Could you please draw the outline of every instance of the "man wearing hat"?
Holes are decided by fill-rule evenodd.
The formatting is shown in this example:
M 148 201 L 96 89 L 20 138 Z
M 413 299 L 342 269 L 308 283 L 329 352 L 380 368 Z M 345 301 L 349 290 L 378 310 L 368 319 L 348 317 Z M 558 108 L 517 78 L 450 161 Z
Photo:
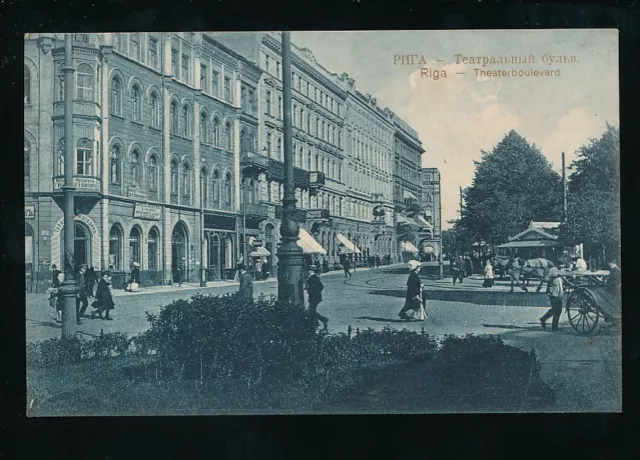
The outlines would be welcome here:
M 237 266 L 237 270 L 239 281 L 239 288 L 238 293 L 240 301 L 245 304 L 249 304 L 253 303 L 253 277 L 247 271 L 244 263 L 239 263 Z
M 312 324 L 314 331 L 318 320 L 322 323 L 325 330 L 328 328 L 328 319 L 317 312 L 317 306 L 322 300 L 322 291 L 324 287 L 319 277 L 320 269 L 319 265 L 314 264 L 309 266 L 310 274 L 308 278 L 306 288 L 308 293 L 309 313 L 310 320 Z
M 409 277 L 407 283 L 407 290 L 405 304 L 399 313 L 399 317 L 405 321 L 411 318 L 405 313 L 410 310 L 420 311 L 422 305 L 421 296 L 422 287 L 420 278 L 418 274 L 418 271 L 420 267 L 420 263 L 416 260 L 410 260 L 408 263 L 410 270 Z
M 77 324 L 80 325 L 81 323 L 81 319 L 86 311 L 88 307 L 88 300 L 86 292 L 85 275 L 87 268 L 87 264 L 81 264 L 75 278 L 77 291 L 76 304 Z
M 562 303 L 563 287 L 562 278 L 560 277 L 560 273 L 557 267 L 551 267 L 548 272 L 549 282 L 548 280 L 547 292 L 549 296 L 551 307 L 540 319 L 540 322 L 543 329 L 546 328 L 546 321 L 552 316 L 552 331 L 559 331 L 558 323 L 562 312 Z

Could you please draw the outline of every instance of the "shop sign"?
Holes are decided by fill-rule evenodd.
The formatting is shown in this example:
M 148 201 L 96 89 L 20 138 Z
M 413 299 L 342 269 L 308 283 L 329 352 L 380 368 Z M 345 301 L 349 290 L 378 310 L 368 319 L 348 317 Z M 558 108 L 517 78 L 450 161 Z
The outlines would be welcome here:
M 25 219 L 34 219 L 35 217 L 35 206 L 25 206 Z
M 135 199 L 143 200 L 147 201 L 148 197 L 146 192 L 137 188 L 130 188 L 129 187 L 127 197 Z
M 89 177 L 73 177 L 73 187 L 80 189 L 98 189 L 98 179 Z M 65 182 L 64 178 L 54 178 L 54 188 L 61 188 Z
M 159 221 L 161 217 L 161 207 L 144 203 L 136 203 L 134 210 L 134 218 L 137 218 L 147 220 L 154 220 Z

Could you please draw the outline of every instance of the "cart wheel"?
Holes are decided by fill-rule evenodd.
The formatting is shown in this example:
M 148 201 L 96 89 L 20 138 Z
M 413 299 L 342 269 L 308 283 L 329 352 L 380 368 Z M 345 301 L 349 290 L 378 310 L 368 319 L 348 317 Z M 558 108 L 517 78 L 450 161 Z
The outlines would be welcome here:
M 600 313 L 595 297 L 592 292 L 585 288 L 576 288 L 569 296 L 567 303 L 567 312 L 569 321 L 572 327 L 579 333 L 589 333 L 594 332 L 598 324 Z

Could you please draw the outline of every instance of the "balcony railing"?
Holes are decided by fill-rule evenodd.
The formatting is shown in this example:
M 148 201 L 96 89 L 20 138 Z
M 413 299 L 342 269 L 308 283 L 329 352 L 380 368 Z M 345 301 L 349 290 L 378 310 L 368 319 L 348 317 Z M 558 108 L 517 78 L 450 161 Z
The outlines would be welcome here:
M 268 217 L 268 208 L 266 205 L 251 203 L 243 203 L 241 206 L 241 211 L 244 215 L 248 216 L 266 218 Z
M 251 166 L 263 169 L 268 169 L 270 165 L 270 159 L 263 155 L 250 152 L 248 152 L 241 155 L 240 161 L 241 165 L 246 167 Z
M 299 223 L 305 223 L 307 219 L 307 211 L 302 209 L 296 209 L 294 215 L 294 220 Z M 281 220 L 283 217 L 283 207 L 279 205 L 275 207 L 275 218 Z
M 313 187 L 317 187 L 324 186 L 325 184 L 325 177 L 324 173 L 317 171 L 315 172 L 310 172 L 309 175 L 310 186 Z
M 280 161 L 272 159 L 269 159 L 268 172 L 268 180 L 274 180 L 280 182 L 284 182 L 284 163 Z M 308 189 L 310 182 L 310 173 L 300 168 L 294 167 L 294 183 L 297 188 Z
M 330 210 L 328 209 L 310 209 L 306 211 L 306 219 L 309 220 L 324 219 L 328 219 L 331 217 Z

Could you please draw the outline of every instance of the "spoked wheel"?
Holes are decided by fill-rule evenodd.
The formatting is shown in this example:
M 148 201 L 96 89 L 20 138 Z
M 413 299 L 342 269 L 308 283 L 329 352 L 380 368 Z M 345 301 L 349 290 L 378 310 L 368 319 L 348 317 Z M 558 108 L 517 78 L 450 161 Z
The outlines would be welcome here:
M 600 313 L 596 299 L 592 292 L 588 289 L 578 287 L 569 296 L 567 303 L 567 312 L 569 321 L 572 327 L 579 333 L 589 333 L 594 332 L 598 324 Z

